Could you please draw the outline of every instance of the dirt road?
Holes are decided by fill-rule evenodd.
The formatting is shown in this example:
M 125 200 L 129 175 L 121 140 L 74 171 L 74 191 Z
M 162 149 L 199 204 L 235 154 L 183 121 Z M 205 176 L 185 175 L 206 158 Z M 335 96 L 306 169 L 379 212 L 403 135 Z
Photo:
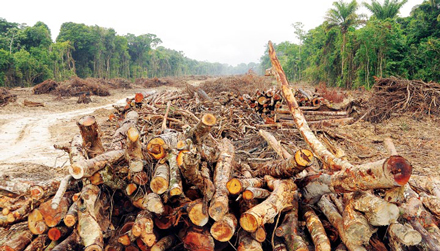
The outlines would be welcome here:
M 0 110 L 0 164 L 3 166 L 20 165 L 28 163 L 57 167 L 62 166 L 68 159 L 68 155 L 59 150 L 56 150 L 52 145 L 68 142 L 72 135 L 78 132 L 75 122 L 77 118 L 89 114 L 94 114 L 96 110 L 108 109 L 109 114 L 113 104 L 124 104 L 126 97 L 134 96 L 135 90 L 115 91 L 111 97 L 92 97 L 93 102 L 87 105 L 76 103 L 77 98 L 70 98 L 59 101 L 54 101 L 54 96 L 44 95 L 31 95 L 29 89 L 17 89 L 12 91 L 18 95 L 18 99 L 16 103 L 10 104 Z M 45 103 L 45 107 L 25 107 L 22 105 L 24 99 Z

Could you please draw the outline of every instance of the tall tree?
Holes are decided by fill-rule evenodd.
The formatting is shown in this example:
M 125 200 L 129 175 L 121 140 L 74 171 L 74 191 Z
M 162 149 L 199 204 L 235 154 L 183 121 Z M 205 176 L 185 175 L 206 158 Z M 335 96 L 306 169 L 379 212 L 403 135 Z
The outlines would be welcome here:
M 373 13 L 373 14 L 377 19 L 384 20 L 388 18 L 395 18 L 399 12 L 400 8 L 405 4 L 406 4 L 408 0 L 385 0 L 383 4 L 381 4 L 376 0 L 372 0 L 370 4 L 365 2 L 363 3 L 366 8 Z
M 347 41 L 346 40 L 346 33 L 348 32 L 349 28 L 355 26 L 359 24 L 359 18 L 356 12 L 358 8 L 358 3 L 354 0 L 349 3 L 344 2 L 342 0 L 333 3 L 334 8 L 330 9 L 327 13 L 326 20 L 328 24 L 327 28 L 330 29 L 334 27 L 339 27 L 342 35 L 341 56 L 341 77 L 345 76 L 344 75 L 344 70 L 345 58 L 344 54 Z

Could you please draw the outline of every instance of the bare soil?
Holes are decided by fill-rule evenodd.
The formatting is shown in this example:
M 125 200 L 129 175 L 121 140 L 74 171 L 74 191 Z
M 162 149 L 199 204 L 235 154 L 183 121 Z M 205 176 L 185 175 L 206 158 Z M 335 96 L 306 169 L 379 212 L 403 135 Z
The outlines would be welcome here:
M 111 95 L 106 97 L 92 96 L 92 103 L 86 104 L 76 104 L 77 97 L 64 98 L 60 100 L 51 94 L 33 95 L 31 88 L 17 88 L 10 91 L 17 96 L 17 101 L 0 108 L 0 174 L 12 168 L 28 173 L 34 173 L 28 169 L 48 167 L 58 168 L 59 172 L 64 172 L 68 157 L 64 152 L 54 149 L 53 144 L 67 144 L 78 131 L 76 122 L 80 117 L 90 114 L 96 117 L 99 124 L 103 124 L 111 113 L 113 104 L 125 104 L 125 99 L 146 88 L 138 86 L 132 89 L 111 90 Z M 430 117 L 416 118 L 410 114 L 402 114 L 377 124 L 361 121 L 352 125 L 324 128 L 325 136 L 329 138 L 331 142 L 345 151 L 348 159 L 354 163 L 365 163 L 386 157 L 387 153 L 383 146 L 383 138 L 391 137 L 397 149 L 398 153 L 408 159 L 413 165 L 415 174 L 440 176 L 440 119 L 436 117 Z M 26 107 L 22 104 L 25 99 L 36 102 L 43 102 L 46 107 Z M 179 89 L 171 85 L 153 88 L 158 91 L 162 90 Z M 184 80 L 190 83 L 197 85 L 206 80 Z M 361 96 L 366 96 L 366 92 L 354 94 Z

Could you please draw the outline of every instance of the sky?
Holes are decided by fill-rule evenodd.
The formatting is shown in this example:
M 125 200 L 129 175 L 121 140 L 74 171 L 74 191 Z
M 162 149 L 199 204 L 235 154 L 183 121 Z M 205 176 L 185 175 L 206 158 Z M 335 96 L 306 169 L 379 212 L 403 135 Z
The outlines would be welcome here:
M 332 6 L 333 0 L 223 0 L 116 0 L 76 0 L 72 1 L 58 0 L 8 0 L 1 3 L 0 16 L 10 22 L 25 23 L 30 27 L 38 21 L 42 21 L 49 26 L 54 41 L 58 34 L 62 23 L 67 22 L 81 23 L 115 29 L 118 35 L 124 35 L 128 33 L 139 35 L 150 33 L 157 35 L 162 41 L 162 46 L 182 52 L 189 58 L 201 61 L 225 63 L 234 66 L 241 63 L 259 62 L 260 58 L 264 53 L 268 40 L 277 43 L 286 41 L 297 42 L 292 24 L 296 22 L 302 22 L 306 31 L 314 28 L 323 23 L 326 13 Z M 400 10 L 400 17 L 408 16 L 412 8 L 416 5 L 421 4 L 424 0 L 409 0 Z M 361 8 L 359 13 L 371 14 L 365 8 Z

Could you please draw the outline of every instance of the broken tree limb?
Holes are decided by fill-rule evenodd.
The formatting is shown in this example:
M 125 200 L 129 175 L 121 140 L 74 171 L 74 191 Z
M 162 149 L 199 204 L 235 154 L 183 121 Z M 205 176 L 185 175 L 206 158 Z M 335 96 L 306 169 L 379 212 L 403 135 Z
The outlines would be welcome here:
M 125 157 L 129 164 L 129 168 L 130 172 L 134 173 L 139 172 L 143 170 L 143 159 L 144 159 L 142 151 L 142 146 L 140 140 L 140 134 L 136 127 L 130 127 L 127 131 L 127 139 Z
M 325 251 L 330 251 L 331 249 L 331 245 L 324 228 L 319 218 L 310 206 L 305 206 L 304 209 L 304 217 L 306 220 L 306 225 L 309 232 L 312 238 L 316 250 Z
M 240 218 L 240 224 L 245 231 L 251 232 L 255 232 L 257 228 L 265 224 L 265 223 L 273 221 L 276 215 L 277 215 L 283 211 L 292 208 L 292 203 L 295 192 L 297 188 L 295 184 L 292 180 L 288 179 L 289 180 L 267 180 L 268 186 L 273 188 L 273 192 L 271 194 L 266 200 L 242 214 Z
M 196 144 L 197 144 L 201 143 L 205 136 L 210 132 L 212 127 L 215 125 L 216 121 L 216 117 L 209 113 L 207 113 L 202 116 L 201 120 L 197 123 L 195 127 L 192 128 L 188 131 L 187 136 L 189 138 Z
M 135 111 L 130 111 L 125 115 L 125 119 L 124 120 L 120 126 L 115 132 L 113 136 L 113 138 L 110 149 L 115 150 L 120 150 L 124 148 L 124 144 L 126 140 L 127 136 L 127 132 L 129 128 L 135 126 L 137 123 L 139 119 L 139 114 Z
M 210 178 L 203 174 L 202 170 L 200 170 L 200 165 L 201 159 L 200 155 L 195 148 L 190 151 L 184 150 L 180 151 L 177 158 L 177 163 L 180 169 L 182 176 L 191 184 L 195 185 L 206 197 L 207 201 L 211 200 L 215 192 L 215 187 L 213 183 Z
M 85 116 L 80 119 L 77 123 L 83 140 L 83 147 L 86 151 L 89 158 L 92 158 L 104 152 L 105 151 L 101 141 L 100 133 L 99 127 L 96 120 L 94 116 Z
M 171 249 L 176 239 L 174 236 L 175 235 L 169 235 L 160 239 L 157 243 L 152 246 L 151 251 L 165 251 Z
M 247 200 L 258 199 L 264 199 L 270 196 L 271 192 L 265 189 L 261 188 L 248 187 L 242 194 L 243 199 Z
M 364 213 L 369 223 L 374 226 L 386 226 L 392 223 L 397 222 L 399 215 L 399 208 L 394 204 L 388 202 L 368 192 L 355 192 L 353 195 L 353 206 L 356 210 Z
M 71 250 L 75 250 L 80 240 L 79 241 L 79 237 L 77 231 L 72 231 L 72 233 L 65 239 L 53 248 L 52 251 L 62 251 Z
M 69 173 L 76 179 L 80 179 L 84 177 L 90 177 L 97 172 L 102 169 L 108 164 L 112 164 L 120 159 L 124 156 L 125 150 L 112 150 L 114 151 L 109 151 L 99 155 L 94 158 L 86 160 L 78 161 L 69 166 Z
M 327 165 L 330 170 L 349 170 L 356 167 L 347 161 L 337 158 L 329 151 L 326 148 L 317 138 L 308 125 L 303 113 L 299 108 L 288 82 L 284 72 L 274 50 L 272 43 L 269 40 L 269 55 L 271 60 L 272 66 L 275 71 L 275 75 L 277 82 L 281 85 L 281 89 L 284 97 L 294 121 L 303 138 L 308 143 L 315 155 L 323 161 Z M 399 185 L 405 184 L 408 180 L 412 169 L 408 170 L 405 168 L 402 179 L 399 177 Z M 409 170 L 409 174 L 405 172 Z M 401 175 L 393 175 L 397 177 Z
M 210 217 L 217 221 L 221 220 L 225 214 L 229 213 L 229 201 L 228 194 L 227 183 L 230 179 L 232 172 L 232 162 L 234 158 L 235 151 L 233 146 L 230 140 L 224 138 L 219 144 L 220 156 L 218 160 L 215 168 L 214 175 L 213 179 L 215 187 L 215 193 L 211 201 L 209 209 L 209 213 Z
M 342 241 L 348 249 L 348 250 L 353 251 L 367 250 L 366 248 L 361 245 L 359 245 L 352 243 L 350 239 L 347 236 L 344 230 L 344 225 L 342 216 L 339 213 L 336 208 L 327 196 L 328 195 L 323 195 L 325 196 L 322 196 L 317 205 L 318 205 L 320 209 L 324 214 L 333 226 L 338 230 L 340 237 Z
M 281 145 L 279 141 L 277 141 L 275 137 L 270 133 L 264 130 L 259 130 L 259 135 L 263 137 L 268 143 L 282 159 L 289 159 L 291 156 Z
M 285 160 L 267 161 L 269 162 L 255 164 L 253 163 L 249 163 L 252 167 L 253 171 L 253 175 L 259 177 L 266 175 L 272 176 L 276 178 L 289 178 L 303 171 L 306 167 L 311 165 L 313 162 L 313 155 L 310 151 L 305 149 L 297 150 L 294 155 L 289 158 Z
M 237 249 L 239 251 L 263 251 L 263 249 L 261 243 L 252 238 L 248 232 L 242 230 L 238 232 L 239 245 Z
M 9 230 L 4 243 L 0 245 L 0 250 L 10 251 L 21 250 L 25 249 L 28 244 L 31 243 L 32 238 L 32 234 L 30 230 L 27 228 L 27 224 L 24 222 L 13 225 Z
M 299 209 L 299 199 L 297 191 L 293 197 L 292 204 L 292 209 L 285 214 L 284 219 L 280 226 L 276 228 L 275 232 L 276 236 L 284 238 L 286 244 L 289 251 L 308 251 L 307 245 L 303 239 L 298 233 L 299 225 L 298 219 Z
M 177 163 L 177 155 L 176 150 L 171 150 L 168 155 L 167 159 L 169 166 L 170 171 L 169 194 L 171 196 L 178 196 L 182 195 L 183 191 L 182 179 L 181 177 L 180 170 Z
M 356 166 L 352 166 L 352 168 L 338 171 L 331 174 L 322 173 L 306 177 L 302 182 L 302 190 L 305 200 L 312 203 L 317 201 L 323 194 L 332 193 L 341 193 L 352 192 L 362 190 L 368 190 L 382 188 L 390 188 L 403 186 L 407 183 L 411 175 L 412 167 L 408 161 L 402 157 L 398 156 L 392 156 L 384 161 L 379 161 Z
M 97 216 L 95 213 L 95 205 L 98 195 L 100 189 L 96 186 L 92 185 L 87 185 L 86 188 L 82 190 L 81 197 L 82 199 L 78 200 L 78 233 L 81 239 L 82 244 L 85 248 L 84 251 L 99 251 L 103 250 L 104 243 L 103 239 L 103 235 L 101 227 L 97 221 Z
M 61 200 L 68 187 L 68 185 L 72 177 L 71 175 L 67 175 L 66 177 L 61 180 L 60 185 L 55 195 L 52 199 L 52 208 L 55 209 L 58 207 Z

